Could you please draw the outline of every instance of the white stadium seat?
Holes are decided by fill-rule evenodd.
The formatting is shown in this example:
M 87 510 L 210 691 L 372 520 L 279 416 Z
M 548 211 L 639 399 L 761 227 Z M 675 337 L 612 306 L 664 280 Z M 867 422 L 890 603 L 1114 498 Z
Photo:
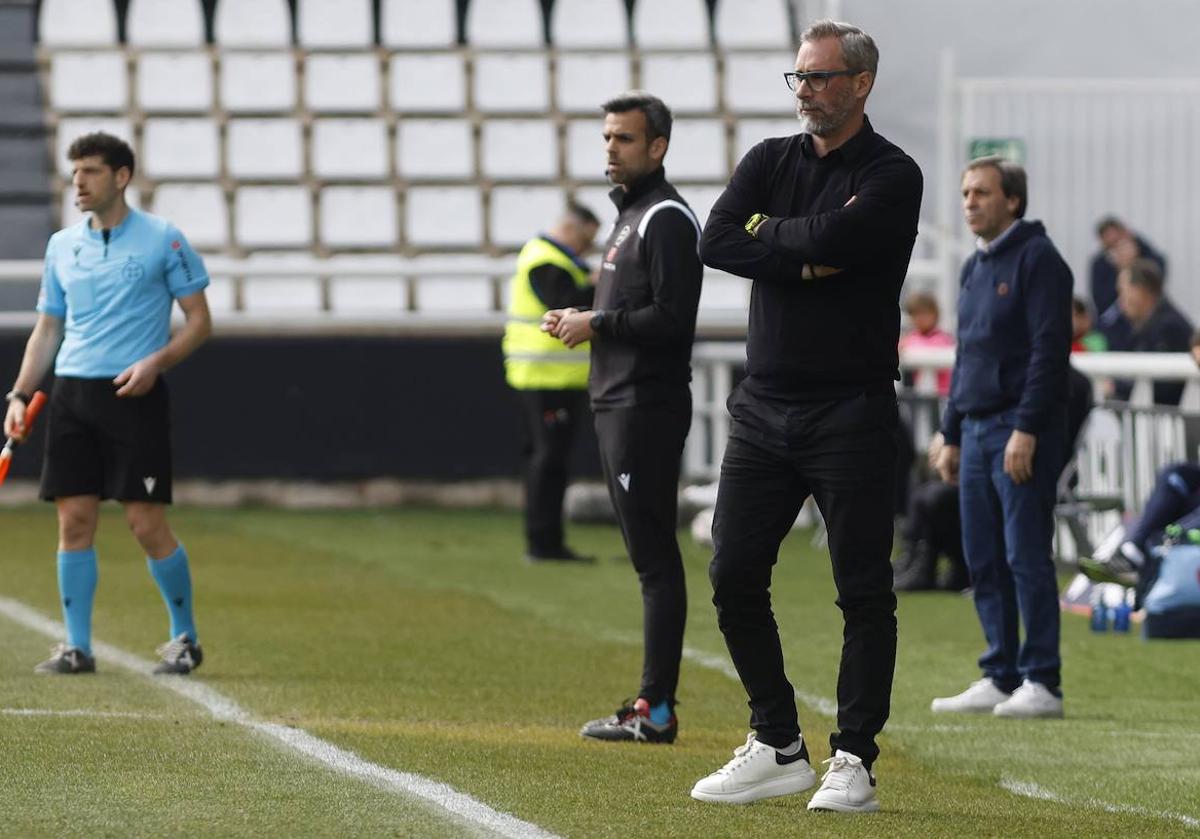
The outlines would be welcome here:
M 203 45 L 205 40 L 204 15 L 200 0 L 131 0 L 126 15 L 126 32 L 129 45 L 154 48 L 187 46 L 196 47 Z
M 227 276 L 215 275 L 210 274 L 210 282 L 205 291 L 205 295 L 210 311 L 214 313 L 227 313 L 235 310 L 235 288 L 232 279 Z
M 300 45 L 307 49 L 367 47 L 374 43 L 372 9 L 370 0 L 297 0 L 297 37 Z
M 726 156 L 726 141 L 724 124 L 718 119 L 679 119 L 674 122 L 669 156 L 666 160 L 666 171 L 672 180 L 726 180 L 730 173 Z
M 330 55 L 309 55 L 305 63 L 305 103 L 310 110 L 325 112 L 376 112 L 382 104 L 381 93 L 380 66 L 373 52 Z
M 455 54 L 393 55 L 390 62 L 389 85 L 389 101 L 393 109 L 402 112 L 437 113 L 459 113 L 466 108 L 466 74 L 462 58 Z
M 63 227 L 74 225 L 82 219 L 83 215 L 75 205 L 75 189 L 69 185 L 62 190 L 61 221 Z M 125 192 L 125 200 L 128 205 L 136 208 L 141 206 L 140 194 L 136 186 L 130 185 Z
M 706 223 L 710 210 L 725 188 L 725 183 L 704 185 L 700 184 L 686 184 L 679 188 L 679 192 L 694 212 L 701 226 Z
M 727 110 L 732 113 L 751 113 L 783 115 L 794 111 L 796 99 L 783 80 L 783 73 L 794 68 L 794 57 L 786 52 L 730 53 L 725 56 L 724 89 L 724 101 Z
M 749 150 L 762 140 L 771 137 L 782 137 L 794 135 L 800 132 L 800 122 L 795 119 L 778 118 L 780 119 L 741 119 L 736 122 L 736 126 L 734 146 L 734 164 L 736 165 Z
M 229 175 L 238 179 L 273 179 L 296 180 L 304 174 L 303 138 L 299 121 L 291 118 L 273 118 L 269 119 L 230 119 L 226 126 L 226 168 Z
M 238 189 L 235 198 L 235 238 L 242 247 L 308 247 L 313 237 L 311 196 L 307 188 L 300 186 L 245 186 Z
M 139 56 L 136 87 L 138 104 L 145 112 L 208 112 L 214 107 L 212 62 L 206 52 L 147 52 Z
M 122 117 L 84 117 L 63 117 L 58 122 L 56 136 L 56 150 L 55 163 L 60 174 L 65 178 L 70 178 L 72 171 L 72 164 L 67 158 L 68 148 L 75 139 L 84 134 L 100 131 L 111 134 L 124 140 L 137 150 L 130 119 Z
M 315 121 L 312 128 L 311 171 L 318 179 L 383 179 L 390 175 L 390 158 L 386 126 L 382 119 L 366 119 L 324 119 Z
M 440 187 L 413 187 L 408 190 L 405 217 L 406 240 L 410 246 L 456 246 L 479 247 L 483 238 L 482 205 L 479 190 L 475 187 Z
M 568 121 L 565 141 L 566 147 L 566 166 L 567 174 L 570 178 L 587 181 L 605 181 L 606 156 L 603 137 L 603 121 L 598 117 Z
M 395 247 L 398 229 L 397 220 L 396 195 L 392 187 L 378 186 L 362 187 L 340 186 L 326 186 L 319 193 L 320 210 L 319 239 L 325 245 L 333 248 L 356 247 Z
M 405 283 L 401 280 L 379 277 L 362 277 L 347 276 L 331 278 L 329 285 L 330 306 L 333 311 L 360 315 L 399 314 L 406 310 L 407 295 Z
M 702 112 L 711 113 L 717 109 L 717 88 L 715 60 L 711 52 L 662 55 L 644 54 L 642 60 L 641 88 L 652 92 L 665 101 L 674 113 Z
M 38 22 L 39 42 L 46 46 L 110 46 L 116 44 L 118 31 L 115 5 L 110 2 L 98 3 L 94 0 L 42 0 L 39 11 Z
M 454 0 L 381 0 L 381 42 L 386 47 L 412 48 L 417 47 L 451 47 L 457 45 L 457 14 Z
M 616 92 L 631 88 L 631 77 L 628 53 L 616 53 L 560 53 L 557 61 L 556 84 L 556 105 L 559 110 L 568 113 L 587 113 L 600 116 L 600 104 L 612 97 Z
M 669 48 L 682 47 L 702 48 L 710 46 L 710 25 L 705 0 L 642 0 L 634 5 L 633 34 L 636 44 L 646 48 Z
M 468 121 L 447 119 L 435 120 L 406 119 L 397 123 L 396 154 L 396 167 L 399 175 L 410 180 L 433 179 L 464 179 L 472 177 L 475 171 L 472 128 Z
M 602 248 L 617 216 L 617 210 L 609 195 L 613 187 L 609 185 L 577 186 L 573 191 L 573 196 L 575 200 L 581 203 L 594 213 L 601 222 L 597 236 L 596 243 L 596 248 Z
M 216 177 L 219 173 L 219 146 L 217 125 L 213 120 L 205 118 L 150 118 L 143 125 L 142 169 L 150 178 Z
M 468 5 L 466 21 L 466 38 L 471 47 L 540 47 L 544 45 L 543 17 L 539 0 L 476 0 Z
M 726 48 L 787 48 L 793 44 L 786 0 L 717 0 L 714 24 L 714 35 L 718 44 Z
M 699 304 L 699 309 L 706 312 L 717 311 L 740 311 L 744 313 L 748 310 L 751 284 L 747 279 L 735 276 L 708 276 L 702 282 Z
M 494 113 L 503 112 L 518 112 L 541 113 L 549 109 L 549 76 L 545 53 L 533 54 L 477 54 L 474 63 L 474 105 L 481 111 Z
M 58 53 L 52 57 L 50 81 L 50 104 L 57 111 L 122 112 L 128 107 L 128 85 L 126 60 L 123 53 L 114 51 L 99 52 Z
M 560 49 L 569 49 L 603 47 L 625 47 L 628 43 L 629 30 L 625 4 L 622 0 L 554 0 L 551 17 L 551 39 L 554 46 Z
M 438 276 L 420 277 L 415 294 L 417 309 L 423 313 L 433 315 L 441 314 L 449 316 L 465 313 L 477 313 L 493 311 L 493 285 L 490 279 L 485 277 Z
M 321 310 L 322 294 L 319 278 L 311 277 L 286 278 L 282 277 L 261 277 L 248 280 L 244 282 L 242 291 L 244 310 L 251 313 L 282 314 L 314 313 Z
M 226 247 L 229 242 L 228 209 L 224 193 L 217 184 L 184 184 L 162 183 L 155 187 L 151 212 L 170 220 L 181 230 L 192 246 L 198 249 L 217 249 Z
M 222 108 L 234 113 L 291 111 L 296 105 L 296 72 L 290 52 L 281 51 L 265 53 L 243 53 L 227 52 L 222 55 L 220 65 L 220 95 Z
M 555 177 L 558 173 L 558 147 L 555 124 L 549 120 L 491 120 L 484 123 L 481 140 L 481 161 L 482 171 L 485 176 L 494 178 L 547 179 Z
M 546 229 L 562 215 L 565 205 L 565 195 L 560 187 L 540 187 L 513 186 L 492 188 L 489 213 L 490 240 L 493 245 L 514 248 L 518 247 L 538 232 Z
M 214 37 L 217 44 L 223 47 L 287 47 L 291 42 L 291 15 L 287 0 L 234 0 L 230 2 L 224 0 L 216 5 L 214 24 Z

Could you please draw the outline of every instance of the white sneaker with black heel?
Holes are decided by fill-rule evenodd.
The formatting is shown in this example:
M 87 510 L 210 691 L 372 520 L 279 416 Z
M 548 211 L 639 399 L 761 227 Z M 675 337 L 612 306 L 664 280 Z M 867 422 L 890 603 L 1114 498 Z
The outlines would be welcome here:
M 837 750 L 832 758 L 823 762 L 830 766 L 823 777 L 821 786 L 808 803 L 807 809 L 811 811 L 831 811 L 851 813 L 865 813 L 878 811 L 880 806 L 876 794 L 876 778 L 863 764 L 860 758 L 842 750 Z
M 746 804 L 763 799 L 802 792 L 812 787 L 816 781 L 816 774 L 809 763 L 802 739 L 794 755 L 786 755 L 772 747 L 756 740 L 756 734 L 750 733 L 745 744 L 735 749 L 733 759 L 712 774 L 698 781 L 691 790 L 691 796 L 700 801 L 731 804 Z

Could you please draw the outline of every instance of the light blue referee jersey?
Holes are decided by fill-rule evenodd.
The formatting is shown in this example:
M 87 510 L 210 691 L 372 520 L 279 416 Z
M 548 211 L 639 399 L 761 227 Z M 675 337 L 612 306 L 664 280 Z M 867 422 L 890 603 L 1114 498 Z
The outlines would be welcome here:
M 173 300 L 201 292 L 210 282 L 202 262 L 176 227 L 164 219 L 130 208 L 127 217 L 105 237 L 102 230 L 91 229 L 87 218 L 54 234 L 48 243 L 37 311 L 64 320 L 64 339 L 55 361 L 56 375 L 86 378 L 111 378 L 168 343 L 170 336 L 170 316 Z

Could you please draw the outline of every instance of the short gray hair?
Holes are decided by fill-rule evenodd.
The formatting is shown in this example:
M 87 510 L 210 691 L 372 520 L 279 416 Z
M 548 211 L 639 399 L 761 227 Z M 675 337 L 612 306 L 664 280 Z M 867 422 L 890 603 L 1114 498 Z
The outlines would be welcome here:
M 875 75 L 877 71 L 879 52 L 874 40 L 860 28 L 854 25 L 829 19 L 822 19 L 811 24 L 800 36 L 801 43 L 810 42 L 830 38 L 837 38 L 840 42 L 843 58 L 849 69 L 861 72 L 867 71 Z
M 661 99 L 645 91 L 639 90 L 629 90 L 603 103 L 601 107 L 604 113 L 623 113 L 634 110 L 639 110 L 645 115 L 647 128 L 647 138 L 650 142 L 658 137 L 664 137 L 669 143 L 673 120 L 671 111 Z
M 1015 214 L 1015 218 L 1023 218 L 1026 210 L 1028 190 L 1026 172 L 1020 164 L 998 155 L 990 155 L 971 160 L 964 169 L 964 175 L 969 171 L 981 168 L 993 168 L 999 173 L 1002 192 L 1006 198 L 1017 197 L 1019 201 Z

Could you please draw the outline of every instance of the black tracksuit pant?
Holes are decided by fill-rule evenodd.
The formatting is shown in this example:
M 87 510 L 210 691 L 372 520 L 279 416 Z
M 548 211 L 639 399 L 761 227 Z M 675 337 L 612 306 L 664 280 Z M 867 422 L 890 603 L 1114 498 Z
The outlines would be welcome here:
M 831 735 L 830 746 L 857 755 L 869 767 L 879 753 L 874 739 L 888 718 L 896 652 L 896 607 L 890 558 L 893 537 L 896 401 L 890 382 L 853 395 L 813 402 L 777 402 L 750 395 L 743 384 L 728 400 L 734 423 L 722 466 L 713 530 L 714 556 L 710 568 L 719 625 L 750 701 L 752 726 L 761 741 L 777 748 L 791 744 L 800 733 L 793 688 L 785 675 L 779 633 L 771 607 L 770 583 L 780 544 L 789 531 L 805 498 L 812 494 L 824 518 L 844 629 L 838 688 L 838 731 Z
M 604 475 L 631 561 L 640 579 L 643 602 L 644 662 L 639 695 L 653 705 L 663 701 L 675 704 L 686 615 L 686 591 L 684 573 L 677 537 L 677 497 L 682 450 L 691 422 L 690 397 L 687 403 L 595 410 L 595 423 Z
M 568 480 L 568 464 L 575 430 L 581 417 L 586 414 L 587 392 L 581 390 L 534 390 L 518 391 L 526 430 L 525 527 L 527 550 L 530 554 L 548 556 L 561 554 L 565 548 L 563 526 L 563 502 Z

